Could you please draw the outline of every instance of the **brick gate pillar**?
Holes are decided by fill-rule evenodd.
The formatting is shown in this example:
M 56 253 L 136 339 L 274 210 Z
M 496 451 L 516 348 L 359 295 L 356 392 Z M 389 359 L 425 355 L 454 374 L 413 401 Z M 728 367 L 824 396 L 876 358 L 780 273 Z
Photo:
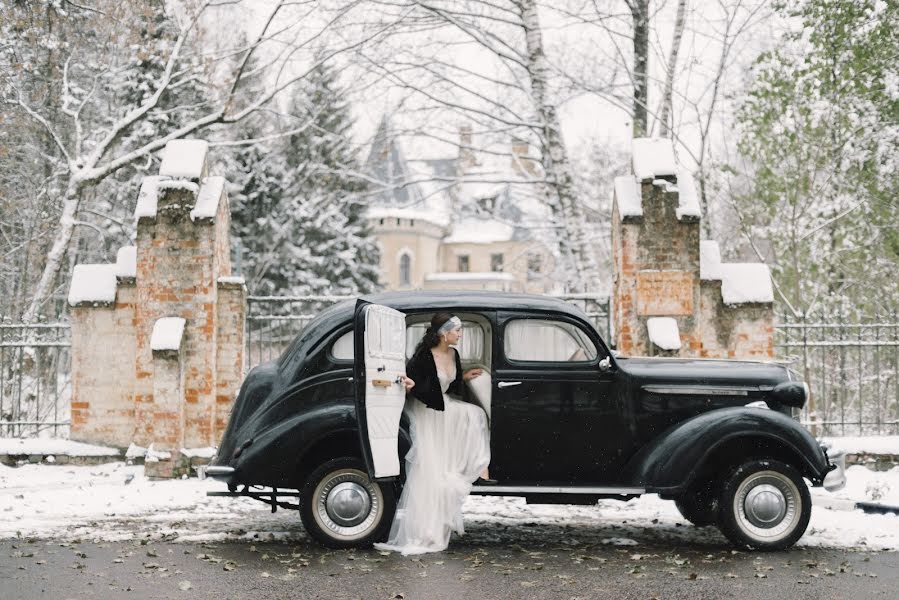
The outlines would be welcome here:
M 700 241 L 700 207 L 692 175 L 676 163 L 671 140 L 658 138 L 633 140 L 632 174 L 615 178 L 612 215 L 612 248 L 614 271 L 612 295 L 612 313 L 617 348 L 622 354 L 703 357 L 773 357 L 773 292 L 770 272 L 765 264 L 721 262 L 716 241 Z
M 177 140 L 166 145 L 159 175 L 146 177 L 141 185 L 135 214 L 137 221 L 136 247 L 119 258 L 125 265 L 79 265 L 75 270 L 69 299 L 73 309 L 73 408 L 72 439 L 123 446 L 133 443 L 169 453 L 177 463 L 181 447 L 197 448 L 217 445 L 243 372 L 246 289 L 242 280 L 231 276 L 229 232 L 230 216 L 224 178 L 207 175 L 207 143 L 199 140 Z M 152 338 L 162 323 L 184 322 L 177 350 L 153 348 Z M 125 272 L 129 268 L 128 277 L 120 277 L 115 270 Z

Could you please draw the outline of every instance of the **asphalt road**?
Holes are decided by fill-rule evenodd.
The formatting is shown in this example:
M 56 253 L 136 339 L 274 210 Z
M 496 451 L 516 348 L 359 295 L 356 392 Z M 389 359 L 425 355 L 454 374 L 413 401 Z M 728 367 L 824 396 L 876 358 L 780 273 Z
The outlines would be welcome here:
M 0 600 L 61 599 L 281 599 L 327 598 L 332 599 L 500 599 L 526 597 L 530 599 L 621 598 L 762 599 L 896 598 L 899 587 L 899 553 L 796 548 L 787 552 L 765 554 L 736 551 L 722 544 L 615 546 L 580 542 L 576 532 L 559 529 L 558 535 L 505 535 L 493 541 L 456 539 L 447 552 L 410 558 L 371 550 L 330 551 L 310 542 L 256 541 L 200 544 L 157 541 L 100 542 L 78 541 L 67 543 L 49 540 L 0 540 Z

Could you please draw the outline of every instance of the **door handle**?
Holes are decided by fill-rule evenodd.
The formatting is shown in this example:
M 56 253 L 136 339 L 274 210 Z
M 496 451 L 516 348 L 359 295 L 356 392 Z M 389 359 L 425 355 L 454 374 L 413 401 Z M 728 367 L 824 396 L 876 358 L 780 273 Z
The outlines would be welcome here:
M 521 384 L 523 382 L 517 381 L 503 381 L 498 383 L 498 387 L 501 388 L 516 386 Z

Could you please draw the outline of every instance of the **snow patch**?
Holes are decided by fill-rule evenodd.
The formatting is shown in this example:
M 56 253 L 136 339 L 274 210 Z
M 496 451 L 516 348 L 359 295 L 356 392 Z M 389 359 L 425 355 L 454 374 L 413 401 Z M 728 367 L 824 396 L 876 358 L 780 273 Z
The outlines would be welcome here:
M 770 303 L 774 301 L 773 286 L 769 267 L 762 263 L 726 263 L 719 266 L 722 282 L 722 299 L 725 304 L 732 305 L 747 303 Z
M 698 219 L 701 218 L 701 209 L 693 176 L 688 170 L 680 168 L 677 173 L 677 185 L 679 192 L 679 205 L 676 211 L 677 218 L 681 220 L 685 217 L 689 217 Z
M 225 182 L 225 178 L 220 176 L 212 176 L 204 179 L 201 187 L 194 207 L 189 214 L 192 221 L 199 219 L 211 219 L 215 218 L 223 191 Z
M 116 276 L 120 278 L 136 278 L 136 246 L 126 246 L 118 249 L 115 267 Z
M 185 319 L 177 317 L 164 317 L 155 321 L 151 337 L 151 350 L 156 351 L 177 351 L 180 349 L 185 325 Z
M 718 280 L 722 279 L 720 270 L 721 264 L 720 248 L 718 242 L 713 240 L 702 240 L 700 243 L 700 276 L 701 280 Z
M 190 192 L 196 196 L 199 192 L 199 185 L 191 181 L 184 179 L 166 179 L 158 182 L 156 187 L 159 192 L 173 190 L 177 190 Z
M 514 230 L 513 226 L 494 220 L 484 220 L 473 218 L 465 218 L 456 223 L 453 227 L 452 234 L 443 239 L 443 243 L 449 244 L 460 243 L 487 244 L 497 242 L 509 241 L 513 238 Z
M 635 176 L 639 180 L 653 179 L 659 177 L 674 176 L 678 173 L 671 140 L 666 138 L 634 138 L 632 144 L 632 165 Z
M 11 455 L 53 455 L 76 456 L 118 456 L 122 453 L 115 448 L 93 445 L 69 440 L 34 438 L 0 438 L 0 454 Z
M 615 198 L 617 199 L 619 214 L 622 219 L 626 217 L 640 217 L 643 215 L 641 194 L 638 179 L 632 176 L 620 176 L 615 178 L 614 182 Z
M 132 442 L 127 449 L 125 453 L 125 456 L 127 459 L 140 458 L 145 456 L 147 452 L 147 448 L 138 446 Z
M 209 144 L 204 140 L 172 140 L 166 144 L 163 154 L 159 174 L 163 176 L 198 180 L 203 176 Z
M 180 453 L 187 458 L 202 458 L 211 459 L 217 454 L 217 448 L 213 447 L 203 447 L 199 448 L 181 448 Z
M 845 451 L 848 454 L 882 454 L 899 455 L 899 435 L 892 436 L 861 436 L 829 437 L 824 439 L 831 447 Z M 899 504 L 899 497 L 897 497 L 897 504 Z
M 26 465 L 16 468 L 0 467 L 0 538 L 32 537 L 57 541 L 80 539 L 104 541 L 171 538 L 183 541 L 278 539 L 307 540 L 292 511 L 272 513 L 268 505 L 246 498 L 207 497 L 208 491 L 225 491 L 225 485 L 213 479 L 200 479 L 150 481 L 144 474 L 144 468 L 120 462 L 93 466 Z M 715 527 L 693 528 L 679 514 L 673 502 L 650 494 L 629 501 L 601 500 L 596 505 L 578 506 L 527 504 L 522 498 L 469 496 L 462 507 L 467 539 L 494 541 L 499 523 L 511 545 L 532 535 L 547 536 L 561 532 L 583 545 L 614 544 L 656 547 L 661 543 L 672 547 L 721 545 L 724 540 Z M 820 500 L 827 498 L 871 499 L 876 494 L 884 504 L 899 505 L 899 469 L 878 473 L 856 466 L 847 468 L 847 486 L 835 495 L 812 489 L 814 507 L 808 530 L 797 545 L 863 549 L 873 551 L 899 548 L 899 517 L 892 515 L 869 515 L 857 510 L 831 510 Z
M 134 215 L 137 220 L 143 217 L 155 218 L 157 212 L 158 200 L 158 184 L 168 178 L 157 176 L 145 176 L 142 181 L 139 193 Z
M 375 220 L 382 219 L 419 220 L 445 227 L 448 226 L 450 222 L 449 216 L 444 212 L 435 210 L 426 210 L 411 208 L 383 207 L 370 207 L 366 214 L 367 218 Z
M 659 348 L 665 350 L 677 350 L 681 348 L 681 344 L 677 322 L 674 318 L 668 317 L 652 317 L 647 320 L 647 326 L 650 340 Z
M 145 457 L 145 462 L 157 462 L 171 459 L 171 452 L 162 450 L 157 450 L 154 448 L 154 444 L 151 443 L 146 452 Z
M 76 306 L 83 303 L 114 303 L 116 295 L 116 265 L 104 264 L 84 264 L 75 266 L 68 297 L 69 306 Z
M 722 299 L 725 304 L 730 305 L 749 303 L 769 303 L 774 301 L 773 285 L 769 267 L 763 263 L 721 263 L 719 243 L 711 240 L 702 240 L 700 244 L 700 280 L 722 280 Z
M 218 284 L 243 285 L 245 285 L 245 278 L 241 276 L 222 276 L 217 279 Z

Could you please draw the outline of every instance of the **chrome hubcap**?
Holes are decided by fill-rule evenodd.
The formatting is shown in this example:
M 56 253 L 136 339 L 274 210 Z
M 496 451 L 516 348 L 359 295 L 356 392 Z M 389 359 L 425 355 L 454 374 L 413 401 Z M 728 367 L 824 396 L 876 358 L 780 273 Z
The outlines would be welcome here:
M 776 526 L 785 516 L 787 509 L 787 501 L 780 489 L 770 484 L 762 484 L 754 487 L 747 494 L 744 503 L 744 509 L 747 517 L 756 527 L 769 528 Z
M 317 486 L 315 492 L 313 516 L 323 530 L 327 531 L 335 538 L 350 540 L 362 538 L 380 523 L 383 510 L 383 499 L 380 488 L 369 480 L 367 474 L 355 469 L 341 469 L 328 474 Z
M 797 487 L 788 477 L 777 471 L 762 471 L 749 476 L 739 485 L 734 499 L 733 508 L 736 514 L 738 524 L 745 533 L 762 542 L 775 542 L 791 534 L 801 519 L 802 510 L 800 493 Z
M 332 487 L 325 500 L 327 513 L 335 522 L 344 527 L 353 527 L 363 521 L 370 511 L 371 501 L 367 491 L 362 485 L 353 481 L 347 481 Z

